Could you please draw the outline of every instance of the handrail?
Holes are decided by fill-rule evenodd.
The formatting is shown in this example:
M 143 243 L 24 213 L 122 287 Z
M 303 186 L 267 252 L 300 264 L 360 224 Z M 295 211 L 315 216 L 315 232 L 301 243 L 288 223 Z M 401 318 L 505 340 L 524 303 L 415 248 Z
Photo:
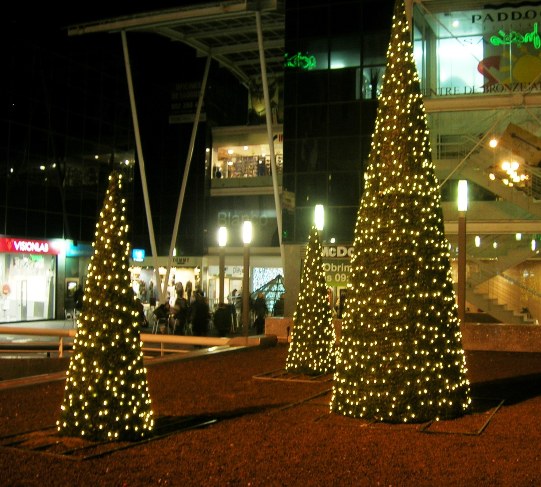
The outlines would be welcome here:
M 261 341 L 261 337 L 220 337 L 195 336 L 169 335 L 141 333 L 140 338 L 143 343 L 159 343 L 162 357 L 165 352 L 182 352 L 182 350 L 168 349 L 164 347 L 165 344 L 176 345 L 184 345 L 216 347 L 234 347 L 259 345 Z M 59 337 L 58 346 L 59 357 L 63 357 L 64 349 L 64 338 L 69 337 L 75 337 L 77 330 L 73 329 L 29 328 L 25 327 L 0 326 L 0 335 L 19 335 Z
M 527 293 L 535 297 L 536 298 L 541 298 L 541 293 L 533 289 L 526 286 L 514 278 L 504 273 L 501 273 L 500 276 L 512 284 L 518 287 Z
M 0 326 L 0 334 L 17 335 L 46 336 L 54 336 L 58 337 L 58 349 L 59 357 L 62 358 L 64 353 L 64 337 L 74 337 L 77 330 L 69 329 L 56 329 L 16 327 L 8 326 Z

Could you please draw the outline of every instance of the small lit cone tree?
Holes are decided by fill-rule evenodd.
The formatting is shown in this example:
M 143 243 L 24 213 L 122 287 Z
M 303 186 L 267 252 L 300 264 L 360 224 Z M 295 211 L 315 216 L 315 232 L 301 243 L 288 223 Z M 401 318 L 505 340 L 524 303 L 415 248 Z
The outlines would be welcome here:
M 137 440 L 150 436 L 154 423 L 143 358 L 134 294 L 130 285 L 129 262 L 129 247 L 125 217 L 124 201 L 121 196 L 122 182 L 121 174 L 113 171 L 96 228 L 93 255 L 89 264 L 84 291 L 83 308 L 78 321 L 72 356 L 69 365 L 61 413 L 57 425 L 60 434 L 68 436 L 79 436 L 94 440 Z
M 332 321 L 332 314 L 330 304 L 328 300 L 326 283 L 322 263 L 322 248 L 315 225 L 310 232 L 299 293 L 293 318 L 293 327 L 291 340 L 286 361 L 286 370 L 290 372 L 304 373 L 310 375 L 326 374 L 334 371 L 336 359 L 335 333 Z
M 461 416 L 469 410 L 471 401 L 453 286 L 448 244 L 445 237 L 438 182 L 435 176 L 429 144 L 429 132 L 410 40 L 410 33 L 403 0 L 397 0 L 394 11 L 391 39 L 387 53 L 387 64 L 368 163 L 365 174 L 365 186 L 357 218 L 351 263 L 352 270 L 348 287 L 330 409 L 344 415 L 394 423 L 403 422 L 419 422 Z

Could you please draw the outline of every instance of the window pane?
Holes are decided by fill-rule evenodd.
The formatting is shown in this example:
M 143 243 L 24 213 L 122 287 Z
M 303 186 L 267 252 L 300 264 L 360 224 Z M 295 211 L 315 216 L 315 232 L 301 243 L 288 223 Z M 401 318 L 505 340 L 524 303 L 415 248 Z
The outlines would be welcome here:
M 341 69 L 347 67 L 356 67 L 360 66 L 360 40 L 358 36 L 349 36 L 345 37 L 339 37 L 331 40 L 331 69 Z
M 483 77 L 477 69 L 479 62 L 483 57 L 483 41 L 482 36 L 477 36 L 473 37 L 465 37 L 445 39 L 438 40 L 438 51 L 439 73 L 438 86 L 442 95 L 451 94 L 463 94 L 473 87 L 479 87 L 483 85 Z

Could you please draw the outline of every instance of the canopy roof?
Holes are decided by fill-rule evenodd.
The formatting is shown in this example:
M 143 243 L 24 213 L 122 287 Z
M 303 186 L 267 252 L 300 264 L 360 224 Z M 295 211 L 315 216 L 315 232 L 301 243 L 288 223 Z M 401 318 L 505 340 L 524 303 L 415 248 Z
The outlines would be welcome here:
M 284 32 L 285 18 L 283 0 L 229 0 L 224 2 L 207 3 L 137 14 L 70 26 L 67 31 L 70 36 L 101 32 L 151 32 L 192 47 L 202 56 L 210 55 L 224 67 L 231 71 L 245 86 L 253 86 L 261 77 L 261 71 L 256 12 L 260 12 L 261 33 L 263 42 L 267 77 L 280 77 L 283 73 L 284 51 Z

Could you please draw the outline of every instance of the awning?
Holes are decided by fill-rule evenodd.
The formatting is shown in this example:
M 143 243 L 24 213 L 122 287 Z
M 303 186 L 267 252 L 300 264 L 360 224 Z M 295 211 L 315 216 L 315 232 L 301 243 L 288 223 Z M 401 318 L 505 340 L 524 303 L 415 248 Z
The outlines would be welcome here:
M 255 17 L 256 12 L 260 13 L 267 77 L 279 77 L 283 76 L 285 21 L 284 0 L 230 0 L 223 2 L 202 4 L 137 14 L 70 26 L 67 34 L 71 36 L 102 32 L 151 32 L 192 47 L 202 57 L 210 56 L 231 72 L 244 84 L 249 87 L 261 83 L 261 70 L 257 28 Z

